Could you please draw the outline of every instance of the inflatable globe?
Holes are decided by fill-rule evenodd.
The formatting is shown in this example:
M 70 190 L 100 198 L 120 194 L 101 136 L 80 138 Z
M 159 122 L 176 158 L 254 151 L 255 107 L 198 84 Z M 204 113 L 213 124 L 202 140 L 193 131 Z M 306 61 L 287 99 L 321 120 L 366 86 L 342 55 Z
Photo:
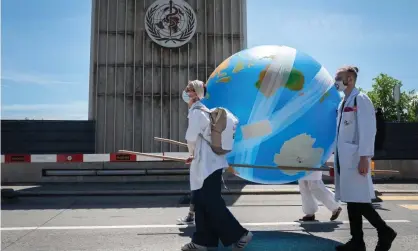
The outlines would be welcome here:
M 271 46 L 267 45 L 255 47 L 238 52 L 221 63 L 210 76 L 207 82 L 207 95 L 203 102 L 208 108 L 225 107 L 240 119 L 235 136 L 234 150 L 227 155 L 229 163 L 276 166 L 309 167 L 317 168 L 324 164 L 333 152 L 333 144 L 335 139 L 337 108 L 342 96 L 333 85 L 334 79 L 324 67 L 307 54 L 286 46 Z M 253 182 L 265 184 L 282 184 L 296 181 L 311 173 L 310 171 L 297 171 L 250 168 L 240 168 L 231 169 L 237 176 Z

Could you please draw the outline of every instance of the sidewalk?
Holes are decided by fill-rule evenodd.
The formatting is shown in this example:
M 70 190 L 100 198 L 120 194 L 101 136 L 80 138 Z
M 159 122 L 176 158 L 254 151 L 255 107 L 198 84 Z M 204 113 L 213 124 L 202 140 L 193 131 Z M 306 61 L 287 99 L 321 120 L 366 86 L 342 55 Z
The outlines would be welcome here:
M 176 195 L 186 195 L 190 194 L 189 186 L 189 182 L 154 182 L 150 183 L 64 183 L 21 186 L 2 186 L 2 189 L 12 189 L 17 192 L 18 196 L 113 196 L 134 195 L 153 196 Z M 299 194 L 299 189 L 297 184 L 276 185 L 268 185 L 250 184 L 243 182 L 226 182 L 228 189 L 223 188 L 223 194 L 231 194 L 240 195 L 249 194 L 253 195 L 262 194 L 273 194 L 277 195 L 284 194 Z M 418 184 L 375 184 L 375 190 L 379 193 L 418 193 Z M 327 185 L 332 190 L 334 190 L 334 185 Z

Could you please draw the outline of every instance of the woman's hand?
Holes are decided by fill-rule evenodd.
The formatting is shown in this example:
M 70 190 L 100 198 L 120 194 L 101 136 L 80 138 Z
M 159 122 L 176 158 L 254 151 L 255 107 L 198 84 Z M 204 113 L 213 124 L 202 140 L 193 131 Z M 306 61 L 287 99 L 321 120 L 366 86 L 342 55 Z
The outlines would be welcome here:
M 192 160 L 193 162 L 194 157 L 193 156 L 189 156 L 186 160 L 186 164 L 191 164 Z

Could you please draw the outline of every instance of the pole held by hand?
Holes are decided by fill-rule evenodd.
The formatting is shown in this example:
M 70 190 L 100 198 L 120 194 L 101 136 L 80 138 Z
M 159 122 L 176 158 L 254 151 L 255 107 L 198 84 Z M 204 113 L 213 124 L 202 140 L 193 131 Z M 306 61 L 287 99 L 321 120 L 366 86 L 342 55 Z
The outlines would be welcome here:
M 239 164 L 229 164 L 229 166 L 233 167 L 250 168 L 271 169 L 277 170 L 279 169 L 283 170 L 304 171 L 329 171 L 330 169 L 331 168 L 325 167 L 318 168 L 306 167 L 302 167 L 280 166 L 263 166 L 259 165 Z M 169 160 L 182 162 L 186 162 L 187 158 L 181 158 L 154 154 L 137 152 L 126 150 L 119 150 L 120 153 L 124 153 L 128 154 L 139 155 L 152 158 L 159 158 L 165 160 Z

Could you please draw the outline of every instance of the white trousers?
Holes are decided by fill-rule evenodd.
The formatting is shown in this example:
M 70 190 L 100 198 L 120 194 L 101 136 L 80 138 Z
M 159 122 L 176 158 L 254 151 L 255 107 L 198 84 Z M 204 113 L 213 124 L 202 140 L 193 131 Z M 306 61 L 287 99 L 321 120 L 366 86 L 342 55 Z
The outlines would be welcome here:
M 302 208 L 303 212 L 307 215 L 311 215 L 315 214 L 318 210 L 318 200 L 329 210 L 333 212 L 339 208 L 339 203 L 335 201 L 334 193 L 328 189 L 325 185 L 322 180 L 298 180 L 300 192 L 302 199 Z

